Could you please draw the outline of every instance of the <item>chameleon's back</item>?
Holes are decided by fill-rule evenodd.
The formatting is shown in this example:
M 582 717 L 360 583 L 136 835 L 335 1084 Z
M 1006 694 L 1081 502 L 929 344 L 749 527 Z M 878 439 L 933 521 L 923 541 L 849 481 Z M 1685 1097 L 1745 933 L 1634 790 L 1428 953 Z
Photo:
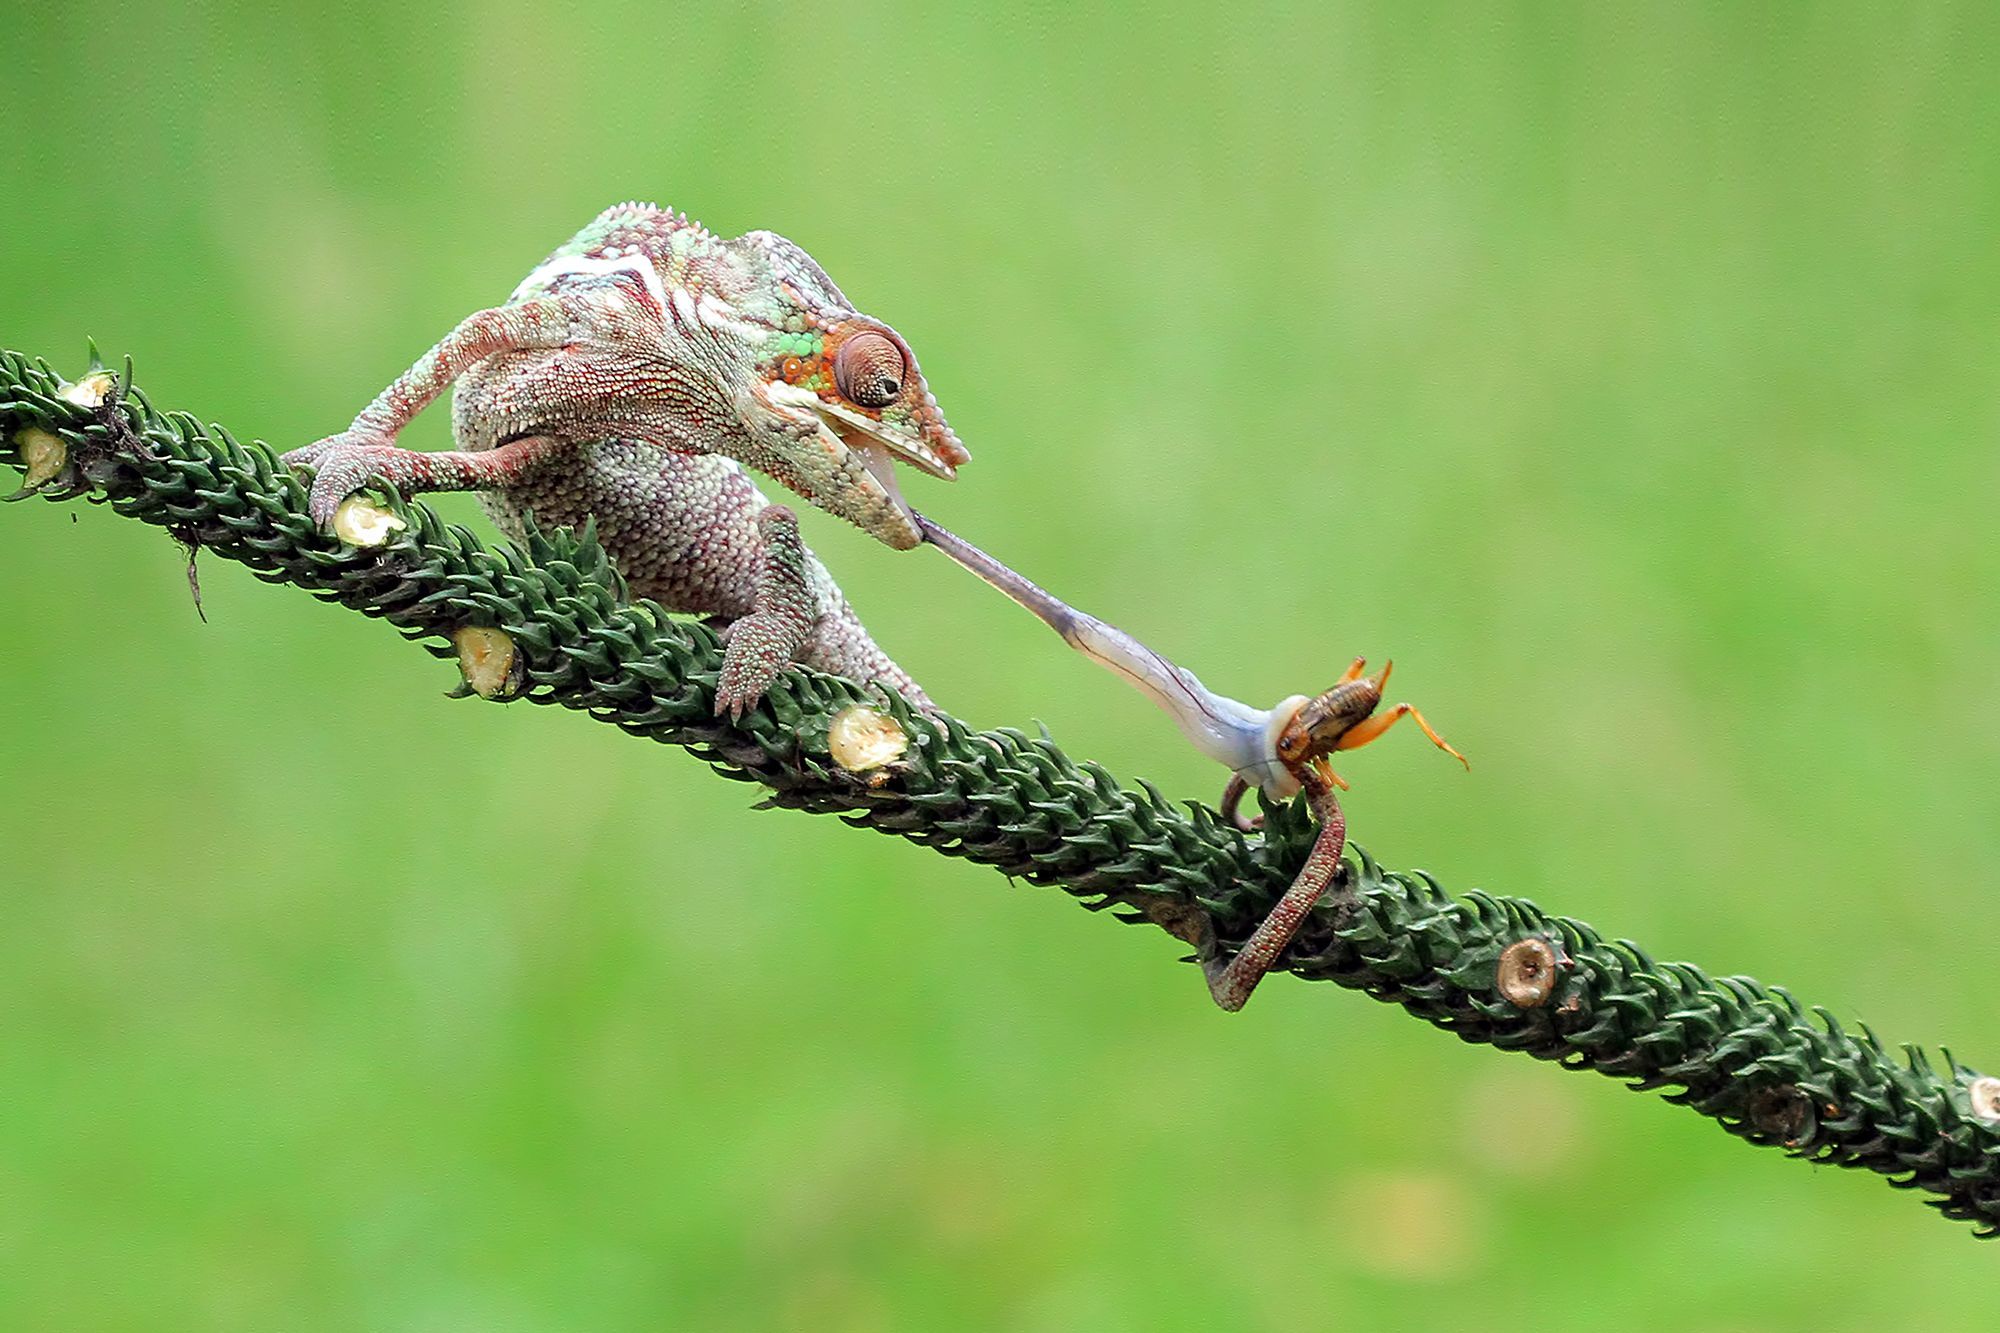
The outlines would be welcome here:
M 550 254 L 515 294 L 516 299 L 561 285 L 563 276 L 646 263 L 658 277 L 648 284 L 658 300 L 682 290 L 694 297 L 707 293 L 733 310 L 769 317 L 769 276 L 761 248 L 745 246 L 747 238 L 721 239 L 681 212 L 649 203 L 625 202 L 607 209 Z
M 664 293 L 679 291 L 712 296 L 734 313 L 764 326 L 802 332 L 809 326 L 803 310 L 783 305 L 775 297 L 787 289 L 824 325 L 854 315 L 852 304 L 811 256 L 789 239 L 769 231 L 752 231 L 733 238 L 719 237 L 683 213 L 651 203 L 625 202 L 604 211 L 551 254 L 515 293 L 516 299 L 545 290 L 565 275 L 581 271 L 575 260 L 592 267 L 644 259 L 652 264 Z
M 614 258 L 629 255 L 660 256 L 676 248 L 689 249 L 701 243 L 713 243 L 715 238 L 699 223 L 670 208 L 642 202 L 623 202 L 605 210 L 549 255 L 549 261 L 567 257 Z

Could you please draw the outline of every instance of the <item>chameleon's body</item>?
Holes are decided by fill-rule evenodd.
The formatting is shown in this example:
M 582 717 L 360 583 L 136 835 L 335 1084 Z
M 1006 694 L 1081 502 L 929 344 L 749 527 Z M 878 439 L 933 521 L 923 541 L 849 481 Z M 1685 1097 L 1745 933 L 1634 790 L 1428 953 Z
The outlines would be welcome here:
M 525 514 L 542 527 L 579 527 L 590 518 L 635 596 L 653 599 L 667 608 L 733 624 L 752 614 L 767 548 L 757 517 L 771 505 L 747 473 L 727 456 L 681 454 L 630 436 L 585 442 L 573 448 L 570 464 L 527 467 L 511 486 L 480 493 L 482 506 L 508 536 L 520 541 Z M 820 560 L 802 544 L 799 549 L 813 628 L 795 660 L 838 675 L 892 683 L 919 703 L 925 694 L 873 640 Z M 463 418 L 476 370 L 459 389 L 454 414 Z M 457 438 L 470 449 L 469 435 L 462 425 Z
M 607 210 L 533 271 L 504 305 L 471 315 L 359 415 L 349 430 L 287 457 L 315 468 L 312 509 L 325 522 L 346 495 L 374 480 L 412 491 L 474 489 L 503 529 L 518 537 L 526 514 L 544 527 L 595 521 L 599 537 L 637 595 L 729 625 L 730 645 L 718 706 L 736 712 L 754 702 L 788 660 L 858 679 L 887 681 L 922 702 L 911 679 L 875 644 L 819 561 L 801 544 L 791 511 L 769 504 L 742 468 L 750 466 L 900 550 L 917 545 L 921 535 L 892 478 L 893 458 L 948 478 L 968 456 L 938 410 L 904 341 L 887 326 L 859 314 L 804 251 L 768 231 L 721 239 L 673 210 L 631 203 Z M 455 382 L 455 453 L 418 453 L 395 447 L 396 431 Z

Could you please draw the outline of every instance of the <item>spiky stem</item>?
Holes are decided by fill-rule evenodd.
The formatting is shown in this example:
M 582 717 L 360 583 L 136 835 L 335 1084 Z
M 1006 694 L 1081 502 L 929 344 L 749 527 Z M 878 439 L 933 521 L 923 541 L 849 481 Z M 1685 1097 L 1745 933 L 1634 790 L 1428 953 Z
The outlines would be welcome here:
M 773 805 L 829 814 L 1069 892 L 1090 908 L 1163 928 L 1207 958 L 1233 953 L 1270 911 L 1308 856 L 1315 834 L 1301 802 L 1270 810 L 1261 837 L 1247 837 L 1203 805 L 1174 806 L 1148 784 L 1132 792 L 1095 764 L 1071 760 L 1052 741 L 1005 729 L 982 732 L 839 678 L 793 669 L 738 723 L 713 714 L 722 649 L 711 631 L 628 598 L 592 534 L 533 535 L 525 548 L 490 548 L 421 505 L 384 497 L 395 520 L 356 527 L 377 544 L 362 549 L 321 532 L 306 515 L 304 490 L 262 444 L 245 444 L 182 413 L 159 413 L 138 392 L 68 387 L 46 365 L 0 351 L 0 460 L 22 468 L 49 499 L 89 496 L 276 581 L 386 621 L 440 657 L 462 656 L 476 639 L 482 695 L 566 706 L 645 737 L 685 747 L 726 777 L 763 784 Z M 1448 895 L 1424 873 L 1385 871 L 1358 849 L 1278 964 L 1284 971 L 1357 989 L 1471 1041 L 1605 1074 L 1690 1107 L 1739 1137 L 1804 1159 L 1877 1171 L 1988 1237 L 2000 1233 L 2000 1083 L 1944 1057 L 1941 1069 L 1915 1047 L 1893 1058 L 1864 1025 L 1851 1035 L 1823 1008 L 1806 1009 L 1783 989 L 1668 962 L 1520 899 Z M 889 763 L 851 758 L 853 708 L 884 706 L 869 734 L 899 727 L 908 745 Z

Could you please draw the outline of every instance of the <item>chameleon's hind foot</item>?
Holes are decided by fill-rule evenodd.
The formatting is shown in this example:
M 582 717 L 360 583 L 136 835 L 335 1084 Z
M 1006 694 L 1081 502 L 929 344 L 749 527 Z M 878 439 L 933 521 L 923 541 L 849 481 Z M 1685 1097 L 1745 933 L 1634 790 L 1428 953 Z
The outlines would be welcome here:
M 787 665 L 795 661 L 812 636 L 816 622 L 815 601 L 807 575 L 808 559 L 794 512 L 784 505 L 771 505 L 759 512 L 757 520 L 764 547 L 764 566 L 757 585 L 754 611 L 727 627 L 724 663 L 717 681 L 715 713 L 738 720 L 761 699 Z

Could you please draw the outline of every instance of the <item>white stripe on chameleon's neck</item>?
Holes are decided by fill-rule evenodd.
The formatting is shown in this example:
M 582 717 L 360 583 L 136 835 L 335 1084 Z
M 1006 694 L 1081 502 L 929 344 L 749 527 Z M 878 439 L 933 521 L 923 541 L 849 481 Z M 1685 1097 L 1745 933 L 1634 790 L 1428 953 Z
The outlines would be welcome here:
M 740 340 L 754 342 L 763 338 L 767 330 L 737 317 L 732 306 L 710 293 L 704 292 L 696 299 L 695 308 L 700 322 L 706 327 L 729 335 Z
M 516 288 L 510 300 L 519 301 L 532 289 L 545 285 L 555 278 L 568 275 L 601 275 L 628 270 L 640 278 L 663 320 L 668 317 L 667 296 L 657 270 L 647 259 L 636 255 L 614 258 L 595 258 L 584 256 L 563 256 L 553 259 L 534 270 Z

